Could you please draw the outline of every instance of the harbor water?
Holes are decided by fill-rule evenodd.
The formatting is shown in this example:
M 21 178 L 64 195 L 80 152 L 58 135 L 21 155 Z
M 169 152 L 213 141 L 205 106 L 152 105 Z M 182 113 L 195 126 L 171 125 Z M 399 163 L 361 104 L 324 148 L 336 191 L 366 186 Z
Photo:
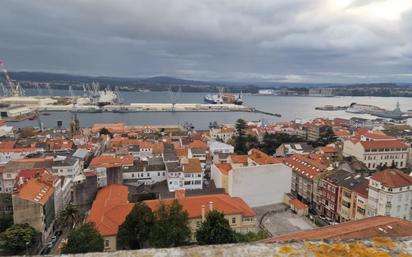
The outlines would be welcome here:
M 316 107 L 327 105 L 342 106 L 347 106 L 354 102 L 358 103 L 374 105 L 390 110 L 394 109 L 398 100 L 402 111 L 412 110 L 412 99 L 399 97 L 309 97 L 287 96 L 262 96 L 247 94 L 243 94 L 244 105 L 268 112 L 282 114 L 280 118 L 257 113 L 237 112 L 156 112 L 112 113 L 108 112 L 98 113 L 80 113 L 79 116 L 81 126 L 86 127 L 91 126 L 95 123 L 104 123 L 121 122 L 140 125 L 149 124 L 159 125 L 192 123 L 196 129 L 206 129 L 211 121 L 216 121 L 219 123 L 234 123 L 237 119 L 242 118 L 246 120 L 260 120 L 264 119 L 268 122 L 277 121 L 288 121 L 298 119 L 306 120 L 319 117 L 330 118 L 338 117 L 345 118 L 357 117 L 366 118 L 376 118 L 371 115 L 347 113 L 344 111 L 329 111 L 315 110 Z M 171 103 L 170 92 L 126 92 L 122 91 L 121 96 L 124 103 Z M 72 116 L 72 112 L 52 112 L 47 116 L 39 116 L 45 127 L 55 127 L 58 121 L 62 121 L 64 126 L 68 125 Z M 203 103 L 204 93 L 181 93 L 179 99 L 177 99 L 177 103 Z M 14 127 L 38 126 L 38 120 L 25 120 L 25 121 L 11 123 Z M 53 95 L 69 95 L 68 90 L 53 90 Z M 38 91 L 31 89 L 26 89 L 26 95 L 39 95 Z M 82 95 L 83 91 L 73 91 L 77 95 Z M 408 119 L 408 123 L 412 124 L 412 119 Z

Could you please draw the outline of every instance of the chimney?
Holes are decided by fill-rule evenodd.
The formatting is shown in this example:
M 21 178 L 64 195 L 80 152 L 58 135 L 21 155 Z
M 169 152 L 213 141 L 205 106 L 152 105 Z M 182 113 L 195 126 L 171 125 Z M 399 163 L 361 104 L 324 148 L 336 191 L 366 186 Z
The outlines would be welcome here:
M 180 199 L 184 199 L 185 197 L 185 190 L 184 188 L 180 188 L 180 189 L 175 190 L 175 199 L 180 200 Z
M 201 219 L 203 223 L 205 220 L 205 205 L 201 205 Z
M 213 211 L 213 202 L 211 201 L 208 203 L 209 211 Z

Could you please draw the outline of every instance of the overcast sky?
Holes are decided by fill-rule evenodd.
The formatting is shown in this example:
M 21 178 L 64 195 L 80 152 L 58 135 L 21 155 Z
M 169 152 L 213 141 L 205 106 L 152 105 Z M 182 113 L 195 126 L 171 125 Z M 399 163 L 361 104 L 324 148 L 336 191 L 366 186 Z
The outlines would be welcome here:
M 369 82 L 373 81 L 412 82 L 412 0 L 68 0 L 0 0 L 0 56 L 11 70 L 47 71 L 91 75 L 142 77 L 158 75 L 168 75 L 189 79 L 212 80 L 302 82 Z

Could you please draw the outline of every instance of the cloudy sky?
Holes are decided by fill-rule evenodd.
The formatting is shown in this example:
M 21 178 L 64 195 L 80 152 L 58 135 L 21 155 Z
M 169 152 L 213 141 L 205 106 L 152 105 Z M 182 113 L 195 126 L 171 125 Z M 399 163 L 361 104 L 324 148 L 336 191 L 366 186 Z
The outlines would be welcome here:
M 412 82 L 412 0 L 72 0 L 68 1 L 48 0 L 0 0 L 0 58 L 4 60 L 10 70 L 44 71 L 91 75 L 143 77 L 157 75 L 167 75 L 190 79 L 211 80 L 302 82 L 370 82 L 382 81 Z

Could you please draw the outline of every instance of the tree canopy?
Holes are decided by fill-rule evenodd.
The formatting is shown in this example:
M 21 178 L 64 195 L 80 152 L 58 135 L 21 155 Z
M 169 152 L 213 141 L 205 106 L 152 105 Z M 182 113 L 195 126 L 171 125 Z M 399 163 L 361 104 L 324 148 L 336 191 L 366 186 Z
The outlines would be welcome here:
M 304 141 L 300 138 L 296 136 L 290 136 L 289 134 L 283 133 L 278 133 L 272 134 L 266 133 L 263 135 L 263 139 L 261 149 L 264 152 L 270 155 L 273 155 L 278 147 L 282 144 L 285 143 L 292 143 L 300 142 Z
M 237 242 L 237 238 L 236 233 L 230 226 L 229 222 L 224 217 L 223 213 L 219 212 L 215 210 L 208 213 L 205 220 L 197 231 L 196 234 L 196 238 L 198 243 L 203 245 L 214 244 L 218 244 L 233 243 Z
M 102 252 L 104 249 L 104 240 L 103 238 L 96 229 L 93 223 L 85 223 L 78 228 L 71 231 L 68 236 L 68 240 L 67 244 L 63 246 L 62 251 L 63 254 L 83 253 L 92 252 Z
M 139 249 L 144 247 L 144 246 L 149 240 L 151 236 L 151 232 L 155 224 L 155 217 L 152 211 L 146 204 L 142 203 L 137 203 L 133 208 L 129 215 L 126 218 L 123 224 L 119 228 L 117 239 L 117 245 L 118 249 Z
M 36 241 L 36 237 L 38 233 L 37 233 L 35 229 L 27 224 L 15 224 L 10 227 L 3 232 L 1 237 L 2 237 L 3 248 L 7 251 L 15 254 L 20 253 L 32 247 Z
M 150 242 L 152 246 L 157 247 L 173 247 L 182 245 L 186 244 L 190 236 L 191 232 L 189 226 L 188 215 L 186 211 L 183 211 L 183 208 L 177 200 L 174 200 L 170 205 L 166 205 L 162 201 L 159 207 L 155 213 L 156 221 L 151 238 Z
M 238 154 L 243 154 L 247 153 L 248 149 L 247 148 L 247 138 L 246 138 L 244 130 L 246 129 L 246 122 L 242 119 L 238 119 L 235 126 L 237 134 L 235 141 L 234 151 Z

